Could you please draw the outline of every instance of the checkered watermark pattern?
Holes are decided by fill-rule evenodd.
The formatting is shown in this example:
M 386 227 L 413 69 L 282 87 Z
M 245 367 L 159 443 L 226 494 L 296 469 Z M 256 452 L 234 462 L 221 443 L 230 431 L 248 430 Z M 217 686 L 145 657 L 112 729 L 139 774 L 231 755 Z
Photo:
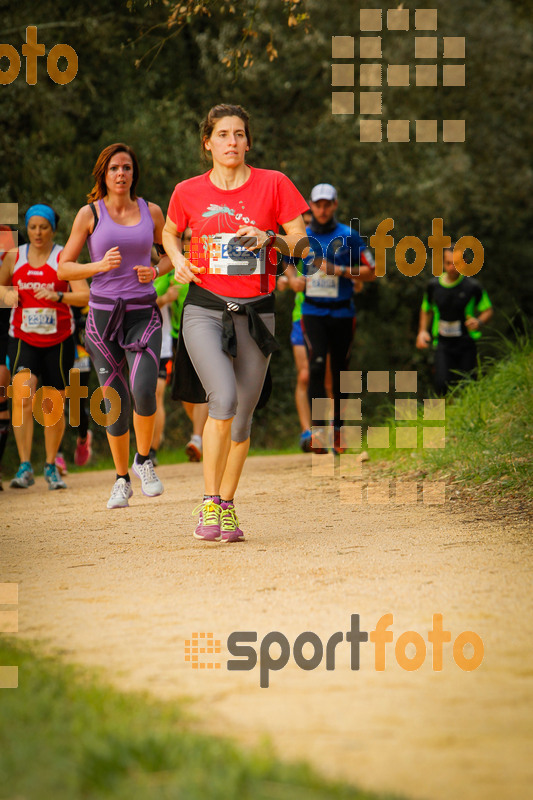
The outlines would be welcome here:
M 426 87 L 431 86 L 464 87 L 466 83 L 465 62 L 465 37 L 437 36 L 437 9 L 388 9 L 385 15 L 381 9 L 360 9 L 359 55 L 361 60 L 359 71 L 359 109 L 356 108 L 356 93 L 344 87 L 355 87 L 356 82 L 354 58 L 356 36 L 332 36 L 332 88 L 332 114 L 360 114 L 360 142 L 410 142 L 414 133 L 414 142 L 437 142 L 440 128 L 443 142 L 465 142 L 466 134 L 464 119 L 387 119 L 383 119 L 383 87 Z M 380 33 L 383 29 L 384 17 L 387 30 L 403 35 L 414 27 L 414 64 L 397 64 L 385 62 Z
M 184 655 L 184 661 L 190 663 L 191 668 L 196 669 L 221 669 L 221 664 L 220 660 L 207 659 L 206 656 L 210 656 L 221 653 L 221 644 L 220 640 L 214 638 L 214 634 L 206 632 L 195 632 L 191 634 L 191 639 L 185 640 Z
M 427 398 L 423 400 L 423 426 L 418 425 L 418 405 L 416 397 L 395 397 L 395 421 L 400 424 L 381 426 L 353 425 L 353 421 L 363 422 L 362 399 L 349 396 L 342 399 L 340 408 L 343 425 L 340 429 L 340 447 L 348 451 L 339 456 L 339 476 L 344 479 L 340 485 L 340 502 L 344 504 L 386 504 L 392 502 L 403 504 L 422 502 L 426 504 L 441 504 L 445 502 L 445 481 L 377 480 L 363 481 L 363 463 L 359 452 L 365 445 L 368 450 L 394 447 L 398 449 L 445 448 L 445 400 L 441 398 Z M 364 379 L 367 393 L 389 393 L 393 386 L 395 394 L 408 395 L 417 395 L 417 371 L 369 371 L 364 374 L 360 371 L 341 371 L 341 394 L 346 395 L 356 395 L 362 392 Z M 335 458 L 333 452 L 318 453 L 312 452 L 312 476 L 317 477 L 335 477 Z M 332 401 L 329 397 L 312 399 L 312 420 L 324 420 L 332 417 Z M 324 448 L 333 448 L 333 427 L 313 427 L 312 431 Z

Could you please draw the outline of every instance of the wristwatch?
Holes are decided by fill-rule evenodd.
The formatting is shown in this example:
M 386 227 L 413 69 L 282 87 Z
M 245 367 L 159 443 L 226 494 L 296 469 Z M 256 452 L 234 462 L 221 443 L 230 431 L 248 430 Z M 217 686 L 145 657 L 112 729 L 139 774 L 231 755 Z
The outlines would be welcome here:
M 265 239 L 264 247 L 271 246 L 277 238 L 277 234 L 272 230 L 266 230 L 265 232 L 269 237 L 266 241 Z
M 58 299 L 57 303 L 58 302 L 63 302 L 63 299 L 64 293 L 60 291 L 57 291 Z

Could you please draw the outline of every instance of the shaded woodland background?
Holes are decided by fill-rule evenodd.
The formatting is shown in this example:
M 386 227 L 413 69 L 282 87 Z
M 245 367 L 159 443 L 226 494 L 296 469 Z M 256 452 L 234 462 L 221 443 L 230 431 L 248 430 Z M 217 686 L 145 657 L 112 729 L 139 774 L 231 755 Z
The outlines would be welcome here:
M 438 8 L 438 32 L 423 35 L 466 36 L 466 87 L 383 87 L 383 119 L 466 119 L 466 143 L 359 143 L 358 115 L 331 115 L 331 36 L 359 36 L 359 8 L 398 8 L 398 3 L 249 0 L 230 2 L 114 2 L 73 2 L 43 0 L 38 3 L 0 2 L 0 40 L 21 50 L 27 25 L 36 25 L 47 52 L 57 43 L 67 43 L 77 51 L 80 71 L 70 85 L 58 86 L 47 75 L 45 58 L 39 58 L 37 85 L 26 85 L 24 59 L 19 77 L 10 85 L 0 86 L 0 202 L 19 202 L 20 224 L 28 204 L 48 201 L 62 215 L 56 240 L 65 243 L 75 214 L 92 185 L 91 171 L 98 152 L 110 142 L 125 141 L 135 148 L 142 166 L 139 193 L 165 208 L 175 183 L 209 168 L 200 155 L 198 124 L 215 102 L 239 102 L 251 113 L 254 141 L 249 163 L 286 172 L 306 197 L 316 182 L 328 181 L 338 186 L 340 221 L 360 218 L 362 234 L 370 236 L 384 217 L 394 218 L 394 241 L 411 234 L 427 242 L 433 217 L 442 217 L 447 235 L 475 235 L 485 247 L 485 264 L 478 277 L 490 294 L 497 314 L 483 340 L 482 353 L 497 356 L 499 337 L 512 335 L 513 326 L 524 327 L 533 313 L 532 177 L 531 132 L 533 128 L 532 5 L 528 0 L 421 0 L 403 3 L 403 8 Z M 431 384 L 431 355 L 414 350 L 420 298 L 431 269 L 429 260 L 421 276 L 411 279 L 400 274 L 389 251 L 387 277 L 367 286 L 357 297 L 359 313 L 352 369 L 419 369 L 421 397 Z M 279 296 L 278 336 L 284 347 L 274 360 L 275 395 L 254 435 L 256 445 L 281 446 L 292 439 L 298 430 L 292 397 L 294 381 L 289 338 L 292 293 Z M 414 64 L 414 23 L 406 33 L 382 31 L 384 63 Z M 354 65 L 358 74 L 358 43 Z

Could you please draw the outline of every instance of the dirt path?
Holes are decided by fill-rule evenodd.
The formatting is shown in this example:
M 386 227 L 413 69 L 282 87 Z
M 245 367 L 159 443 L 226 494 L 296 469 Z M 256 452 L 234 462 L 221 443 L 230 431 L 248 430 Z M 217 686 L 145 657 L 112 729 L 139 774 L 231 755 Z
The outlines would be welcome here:
M 346 778 L 368 788 L 402 791 L 414 798 L 482 800 L 524 800 L 533 784 L 532 743 L 533 663 L 531 641 L 533 557 L 527 521 L 505 522 L 496 505 L 482 513 L 450 503 L 440 506 L 352 506 L 339 504 L 339 479 L 312 477 L 307 456 L 250 458 L 242 483 L 239 513 L 243 528 L 254 533 L 241 545 L 210 545 L 193 540 L 191 511 L 201 488 L 201 466 L 185 464 L 158 469 L 167 491 L 158 499 L 145 499 L 136 485 L 130 509 L 110 512 L 105 507 L 113 476 L 107 472 L 69 476 L 69 491 L 49 493 L 41 477 L 29 491 L 6 490 L 0 497 L 3 534 L 0 582 L 19 582 L 19 636 L 45 641 L 71 661 L 104 667 L 109 680 L 122 689 L 146 689 L 162 698 L 189 696 L 192 710 L 207 729 L 232 735 L 249 745 L 268 733 L 278 753 L 286 758 L 304 758 L 328 775 Z M 385 613 L 394 614 L 394 644 L 386 644 L 387 666 L 383 673 L 374 670 L 374 644 L 361 645 L 361 670 L 350 670 L 350 646 L 344 641 L 336 647 L 336 670 L 302 671 L 291 658 L 284 670 L 271 673 L 269 689 L 259 689 L 259 670 L 232 672 L 226 670 L 228 634 L 237 630 L 258 631 L 259 643 L 269 631 L 281 631 L 291 644 L 302 631 L 315 631 L 324 643 L 336 631 L 349 631 L 351 614 L 360 614 L 361 628 L 370 632 Z M 453 640 L 464 630 L 475 631 L 484 641 L 485 657 L 479 669 L 467 673 L 455 666 L 451 643 L 444 646 L 443 671 L 433 672 L 430 644 L 424 664 L 416 671 L 406 671 L 396 663 L 394 645 L 402 631 L 418 631 L 426 641 L 434 613 L 442 613 Z M 212 632 L 222 643 L 221 669 L 193 669 L 184 659 L 184 644 L 194 632 Z

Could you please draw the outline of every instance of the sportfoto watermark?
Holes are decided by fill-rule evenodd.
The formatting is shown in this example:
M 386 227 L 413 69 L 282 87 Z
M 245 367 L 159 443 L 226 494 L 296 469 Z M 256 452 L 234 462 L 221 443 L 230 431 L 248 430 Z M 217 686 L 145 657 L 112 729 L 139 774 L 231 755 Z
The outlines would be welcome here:
M 58 423 L 64 413 L 64 402 L 60 391 L 50 386 L 42 386 L 35 392 L 32 402 L 32 412 L 35 420 L 44 427 L 51 427 Z M 112 386 L 96 388 L 90 399 L 90 412 L 95 424 L 105 427 L 113 424 L 118 419 L 121 409 L 121 400 L 119 394 Z M 12 401 L 12 427 L 21 427 L 23 423 L 24 399 L 31 398 L 31 389 L 28 382 L 32 374 L 30 370 L 23 368 L 13 376 L 12 382 L 7 388 L 7 395 Z M 69 424 L 73 427 L 78 427 L 80 423 L 80 400 L 88 397 L 88 388 L 80 384 L 80 369 L 72 368 L 69 372 L 69 384 L 65 389 L 65 395 L 69 400 Z M 101 407 L 102 400 L 109 404 L 107 412 L 102 412 Z M 47 406 L 46 412 L 44 408 L 45 402 Z
M 333 633 L 325 644 L 317 634 L 311 631 L 306 631 L 298 635 L 292 645 L 287 637 L 279 631 L 271 631 L 260 640 L 258 652 L 251 644 L 258 642 L 258 634 L 254 631 L 234 631 L 227 637 L 227 651 L 236 658 L 226 661 L 227 671 L 253 671 L 259 665 L 259 684 L 262 689 L 270 686 L 270 673 L 282 670 L 289 662 L 292 652 L 293 662 L 303 671 L 313 671 L 323 663 L 327 672 L 336 669 L 337 647 L 344 642 L 349 644 L 349 662 L 351 671 L 360 671 L 360 645 L 369 642 L 374 645 L 374 670 L 382 673 L 393 660 L 405 671 L 416 671 L 425 663 L 428 649 L 425 639 L 420 633 L 410 630 L 400 634 L 391 648 L 395 636 L 390 629 L 394 620 L 392 612 L 380 617 L 373 631 L 361 630 L 359 613 L 350 616 L 351 628 L 345 634 L 341 631 Z M 475 670 L 481 665 L 484 655 L 484 646 L 481 637 L 473 631 L 463 631 L 454 638 L 452 649 L 453 660 L 458 668 L 467 672 Z M 214 640 L 214 633 L 192 633 L 192 639 L 185 642 L 185 661 L 190 663 L 193 668 L 220 669 L 222 663 L 218 660 L 203 660 L 201 655 L 220 653 L 220 640 Z M 443 614 L 434 613 L 432 629 L 427 632 L 427 641 L 431 646 L 433 671 L 438 672 L 443 670 L 443 645 L 452 641 L 452 632 L 443 628 Z M 466 646 L 470 646 L 472 653 L 467 656 L 464 651 Z M 304 647 L 313 652 L 309 654 L 304 653 Z
M 394 248 L 394 258 L 397 269 L 406 277 L 415 277 L 424 270 L 427 260 L 427 250 L 423 241 L 417 236 L 403 236 L 396 245 L 391 233 L 394 229 L 394 218 L 386 218 L 377 225 L 375 233 L 369 237 L 369 242 L 375 253 L 375 273 L 377 278 L 386 276 L 387 250 Z M 352 249 L 346 246 L 345 237 L 333 237 L 324 252 L 323 244 L 311 234 L 296 242 L 292 251 L 282 237 L 276 236 L 273 245 L 280 259 L 284 257 L 302 260 L 310 247 L 313 261 L 320 261 L 327 257 L 328 261 L 327 273 L 332 274 L 337 261 L 349 267 L 351 276 L 356 278 L 359 273 L 359 263 L 353 264 Z M 455 267 L 461 275 L 470 277 L 480 272 L 484 263 L 484 249 L 482 244 L 475 236 L 465 235 L 456 242 L 453 250 Z M 431 270 L 433 276 L 440 277 L 443 272 L 443 254 L 445 249 L 451 247 L 452 241 L 450 236 L 444 234 L 444 222 L 442 218 L 433 218 L 427 244 L 431 252 Z M 220 257 L 243 259 L 243 238 L 234 236 L 222 246 L 218 245 L 218 253 Z M 257 257 L 247 261 L 237 261 L 224 273 L 235 276 L 252 274 L 257 268 Z M 196 253 L 196 261 L 211 273 L 209 255 L 203 255 L 205 263 L 197 258 L 202 252 L 208 253 L 210 244 L 202 241 L 202 237 L 191 237 L 191 249 Z M 0 305 L 14 306 L 18 303 L 18 294 L 3 296 L 0 292 Z M 360 220 L 353 217 L 350 221 L 350 235 L 360 234 Z M 258 242 L 254 236 L 244 238 L 247 248 Z M 463 259 L 466 250 L 472 251 L 472 260 L 468 262 Z M 309 275 L 320 268 L 309 263 L 308 269 Z M 407 261 L 407 254 L 412 249 L 415 260 Z M 3 205 L 7 208 L 10 204 L 0 204 L 0 212 Z M 347 256 L 350 264 L 344 263 Z
M 421 273 L 425 266 L 427 258 L 427 251 L 421 239 L 414 236 L 405 236 L 398 243 L 395 249 L 395 262 L 398 269 L 402 274 L 408 277 L 414 277 Z M 453 252 L 455 267 L 460 274 L 466 276 L 473 276 L 481 270 L 484 262 L 484 249 L 481 243 L 475 236 L 463 236 L 455 243 Z M 375 250 L 375 268 L 377 277 L 383 277 L 386 273 L 386 250 L 394 247 L 394 238 L 388 234 L 395 227 L 393 218 L 387 218 L 378 224 L 375 234 L 370 237 L 370 244 Z M 428 245 L 432 252 L 432 274 L 437 277 L 443 274 L 443 252 L 445 248 L 451 247 L 451 237 L 443 235 L 443 218 L 433 218 L 432 223 L 432 232 L 428 239 Z M 465 250 L 471 250 L 473 254 L 472 261 L 467 263 L 464 259 Z M 413 250 L 416 258 L 411 262 L 407 262 L 406 255 L 409 250 Z
M 47 71 L 50 78 L 56 83 L 62 85 L 70 83 L 76 76 L 78 69 L 78 57 L 76 52 L 69 44 L 55 44 L 50 50 L 47 57 Z M 37 42 L 37 26 L 27 26 L 26 31 L 26 42 L 21 46 L 22 54 L 26 59 L 26 84 L 33 85 L 37 84 L 37 58 L 45 55 L 45 44 Z M 12 83 L 19 75 L 21 68 L 21 58 L 14 46 L 7 44 L 0 44 L 0 59 L 7 58 L 9 62 L 8 68 L 4 70 L 0 69 L 0 85 L 7 85 Z M 64 70 L 59 70 L 58 63 L 60 58 L 64 58 L 68 64 Z
M 369 242 L 375 253 L 375 273 L 377 278 L 386 276 L 387 250 L 394 248 L 394 258 L 397 269 L 406 277 L 415 277 L 424 270 L 427 260 L 427 249 L 422 240 L 415 236 L 403 236 L 396 245 L 391 232 L 394 228 L 394 218 L 386 218 L 379 223 L 374 234 L 370 236 Z M 324 252 L 322 244 L 311 234 L 295 243 L 292 253 L 286 242 L 279 235 L 272 244 L 282 256 L 303 259 L 306 251 L 310 247 L 314 261 L 328 257 L 328 274 L 332 274 L 338 258 L 344 266 L 344 257 L 348 255 L 351 275 L 355 278 L 359 273 L 359 264 L 353 264 L 351 249 L 347 247 L 344 237 L 334 237 Z M 456 242 L 453 249 L 455 267 L 461 275 L 470 277 L 480 272 L 484 263 L 484 249 L 482 244 L 476 237 L 465 235 Z M 431 267 L 433 276 L 438 277 L 443 273 L 443 251 L 452 246 L 451 236 L 444 234 L 444 222 L 442 218 L 434 218 L 427 243 L 432 252 Z M 356 233 L 360 236 L 360 220 L 353 217 L 350 221 L 350 236 Z M 235 237 L 228 243 L 228 247 L 238 247 L 240 238 Z M 472 260 L 468 262 L 464 260 L 464 253 L 468 250 L 472 251 Z M 411 249 L 414 253 L 414 261 L 408 261 L 406 255 Z M 310 266 L 309 274 L 319 268 Z M 236 270 L 233 274 L 239 274 Z

